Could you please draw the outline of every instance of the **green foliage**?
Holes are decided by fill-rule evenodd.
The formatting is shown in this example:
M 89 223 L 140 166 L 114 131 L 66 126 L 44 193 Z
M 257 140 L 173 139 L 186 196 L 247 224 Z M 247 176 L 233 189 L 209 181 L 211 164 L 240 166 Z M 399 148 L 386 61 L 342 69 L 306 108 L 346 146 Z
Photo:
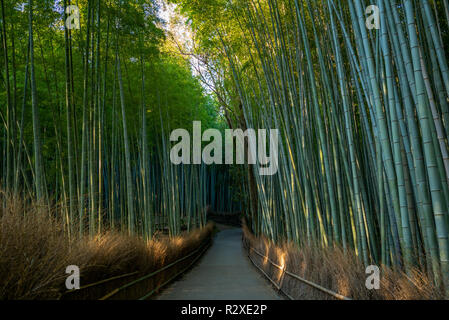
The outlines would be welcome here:
M 106 83 L 105 117 L 108 123 L 118 115 L 113 112 L 114 60 L 114 43 L 118 35 L 120 42 L 119 47 L 126 79 L 124 83 L 127 105 L 128 123 L 138 123 L 140 115 L 140 55 L 144 56 L 147 83 L 145 95 L 147 103 L 148 127 L 150 141 L 154 146 L 161 135 L 160 122 L 160 114 L 167 127 L 175 128 L 182 127 L 190 128 L 193 120 L 202 120 L 205 128 L 215 126 L 215 102 L 207 95 L 197 79 L 193 76 L 189 65 L 182 59 L 160 52 L 165 40 L 164 31 L 158 26 L 157 7 L 152 1 L 125 1 L 120 5 L 115 1 L 108 1 L 101 7 L 100 34 L 101 58 L 108 59 L 107 65 L 100 61 L 101 73 L 107 66 Z M 48 182 L 52 184 L 59 172 L 57 153 L 57 137 L 55 130 L 62 135 L 67 133 L 61 122 L 65 119 L 64 90 L 64 37 L 62 13 L 62 1 L 35 1 L 35 18 L 34 31 L 35 35 L 36 77 L 43 145 L 42 150 Z M 12 51 L 11 38 L 15 41 L 16 113 L 20 116 L 24 85 L 28 32 L 28 6 L 22 1 L 7 1 L 6 6 L 8 41 L 10 56 Z M 81 129 L 83 92 L 83 50 L 85 50 L 85 28 L 87 21 L 87 0 L 77 1 L 81 11 L 81 30 L 73 30 L 73 67 L 74 103 L 77 113 L 75 126 Z M 27 143 L 32 141 L 31 104 L 28 93 L 25 114 L 24 139 Z M 1 90 L 0 95 L 2 116 L 6 114 L 6 90 Z M 120 27 L 117 34 L 113 28 L 114 20 L 120 18 Z M 138 130 L 131 130 L 131 140 L 137 140 Z M 4 60 L 2 55 L 0 62 L 3 68 Z M 66 157 L 64 149 L 61 156 Z M 31 155 L 32 146 L 28 146 Z M 108 41 L 108 51 L 105 50 Z M 82 142 L 79 135 L 78 142 Z
M 189 219 L 188 228 L 205 224 L 206 189 L 203 183 L 209 174 L 204 167 L 182 169 L 173 167 L 168 159 L 170 131 L 177 128 L 191 128 L 194 120 L 202 121 L 204 129 L 219 126 L 216 101 L 204 89 L 187 61 L 176 55 L 167 52 L 165 35 L 158 13 L 158 3 L 152 0 L 91 0 L 65 1 L 57 0 L 33 1 L 31 24 L 29 2 L 12 0 L 5 3 L 2 39 L 6 39 L 6 48 L 2 48 L 1 63 L 2 86 L 6 89 L 5 64 L 9 67 L 9 89 L 0 91 L 1 136 L 0 180 L 4 189 L 32 196 L 39 195 L 41 201 L 61 203 L 60 213 L 65 219 L 67 230 L 71 235 L 78 223 L 81 235 L 87 228 L 92 236 L 104 227 L 114 228 L 151 237 L 156 228 L 168 228 L 172 235 L 181 231 L 181 219 Z M 79 5 L 81 30 L 66 30 L 64 5 Z M 25 87 L 26 69 L 29 73 L 32 65 L 36 83 L 30 89 L 30 76 Z M 28 59 L 30 33 L 33 37 L 33 62 Z M 183 188 L 191 188 L 194 183 L 201 187 L 187 193 Z M 31 92 L 35 93 L 32 105 Z M 8 95 L 12 103 L 6 103 Z
M 428 273 L 438 285 L 444 283 L 449 292 L 449 202 L 449 150 L 448 146 L 449 124 L 449 83 L 447 39 L 449 35 L 449 15 L 447 1 L 409 0 L 401 1 L 379 0 L 373 2 L 380 7 L 380 30 L 367 30 L 365 18 L 367 1 L 258 0 L 208 1 L 173 0 L 191 20 L 196 36 L 197 54 L 208 57 L 219 74 L 223 76 L 218 83 L 220 101 L 228 102 L 225 107 L 230 125 L 280 129 L 282 138 L 279 154 L 279 174 L 272 178 L 261 177 L 249 166 L 245 185 L 250 195 L 246 205 L 253 229 L 277 241 L 285 239 L 301 244 L 305 242 L 324 247 L 341 246 L 347 251 L 354 251 L 366 265 L 373 263 L 390 265 L 408 272 L 417 265 Z

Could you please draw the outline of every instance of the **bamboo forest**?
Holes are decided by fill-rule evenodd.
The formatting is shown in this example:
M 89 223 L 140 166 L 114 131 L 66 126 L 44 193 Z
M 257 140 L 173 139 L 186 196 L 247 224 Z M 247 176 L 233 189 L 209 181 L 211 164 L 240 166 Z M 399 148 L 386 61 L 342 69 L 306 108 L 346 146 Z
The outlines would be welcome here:
M 441 300 L 449 298 L 449 30 L 449 0 L 0 0 L 0 300 L 136 300 L 219 299 L 252 300 Z

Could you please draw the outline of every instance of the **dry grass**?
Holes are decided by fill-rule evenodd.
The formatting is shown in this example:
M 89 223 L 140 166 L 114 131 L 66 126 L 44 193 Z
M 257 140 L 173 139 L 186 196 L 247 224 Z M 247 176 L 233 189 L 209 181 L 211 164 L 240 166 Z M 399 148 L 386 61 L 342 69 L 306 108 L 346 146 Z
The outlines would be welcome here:
M 410 277 L 400 271 L 393 270 L 389 268 L 382 268 L 380 290 L 368 290 L 365 285 L 366 277 L 364 264 L 355 255 L 345 254 L 341 248 L 329 248 L 325 249 L 307 246 L 299 248 L 295 244 L 287 243 L 278 246 L 265 238 L 257 238 L 244 226 L 245 243 L 268 257 L 277 264 L 282 265 L 290 272 L 340 294 L 358 300 L 432 300 L 444 298 L 441 291 L 436 288 L 428 277 L 417 269 L 413 270 Z M 285 276 L 282 285 L 282 290 L 295 299 L 302 300 L 325 300 L 334 298 L 289 276 Z M 281 271 L 273 266 L 265 259 L 254 253 L 250 253 L 252 258 L 273 280 L 279 283 L 281 276 Z
M 95 282 L 115 276 L 137 271 L 142 275 L 156 270 L 167 264 L 184 256 L 199 246 L 213 232 L 213 225 L 209 224 L 206 228 L 198 230 L 173 238 L 163 237 L 147 242 L 140 238 L 123 235 L 112 231 L 103 233 L 92 239 L 85 237 L 81 239 L 69 239 L 60 218 L 54 218 L 55 213 L 45 206 L 39 206 L 34 203 L 0 194 L 1 205 L 0 210 L 0 300 L 35 299 L 57 299 L 65 289 L 66 267 L 70 265 L 76 265 L 80 267 L 82 285 Z

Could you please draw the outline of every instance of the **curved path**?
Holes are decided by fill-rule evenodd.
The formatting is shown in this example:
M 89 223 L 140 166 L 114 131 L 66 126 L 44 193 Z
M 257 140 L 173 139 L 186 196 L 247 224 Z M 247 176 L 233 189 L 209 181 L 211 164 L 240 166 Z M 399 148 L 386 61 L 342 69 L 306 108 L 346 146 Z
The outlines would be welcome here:
M 245 253 L 241 241 L 242 233 L 241 229 L 227 229 L 218 233 L 215 238 L 212 246 L 200 260 L 198 264 L 189 272 L 184 275 L 179 281 L 175 282 L 165 289 L 157 298 L 159 300 L 281 300 L 282 298 L 272 288 L 267 280 L 263 278 L 252 265 Z

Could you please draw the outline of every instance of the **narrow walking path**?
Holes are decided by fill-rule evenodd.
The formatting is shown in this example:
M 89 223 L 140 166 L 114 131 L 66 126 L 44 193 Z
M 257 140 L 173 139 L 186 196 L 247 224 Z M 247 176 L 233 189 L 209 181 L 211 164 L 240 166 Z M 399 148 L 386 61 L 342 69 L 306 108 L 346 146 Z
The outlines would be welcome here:
M 242 232 L 241 229 L 227 229 L 218 233 L 212 246 L 196 266 L 179 280 L 168 287 L 156 298 L 159 300 L 281 300 L 281 298 L 264 278 L 256 270 L 246 256 L 241 241 Z

